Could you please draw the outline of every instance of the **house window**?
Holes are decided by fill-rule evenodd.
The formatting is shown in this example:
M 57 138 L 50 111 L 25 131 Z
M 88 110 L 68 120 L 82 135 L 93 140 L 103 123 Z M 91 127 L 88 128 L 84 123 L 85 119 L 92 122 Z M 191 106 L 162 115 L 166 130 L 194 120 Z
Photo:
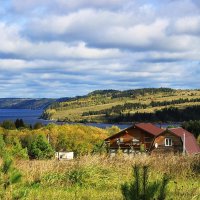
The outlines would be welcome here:
M 172 146 L 172 139 L 170 138 L 165 138 L 165 146 Z
M 123 138 L 121 138 L 119 139 L 120 143 L 123 143 L 124 139 L 123 141 Z

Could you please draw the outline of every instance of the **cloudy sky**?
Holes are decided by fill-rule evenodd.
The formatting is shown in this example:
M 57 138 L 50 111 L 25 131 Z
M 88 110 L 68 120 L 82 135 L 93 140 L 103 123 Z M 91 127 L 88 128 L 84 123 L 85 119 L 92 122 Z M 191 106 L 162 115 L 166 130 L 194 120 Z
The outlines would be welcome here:
M 82 95 L 97 89 L 117 89 L 121 90 L 145 87 L 199 88 L 200 78 L 200 0 L 194 0 L 73 0 L 0 0 L 0 97 L 60 97 Z

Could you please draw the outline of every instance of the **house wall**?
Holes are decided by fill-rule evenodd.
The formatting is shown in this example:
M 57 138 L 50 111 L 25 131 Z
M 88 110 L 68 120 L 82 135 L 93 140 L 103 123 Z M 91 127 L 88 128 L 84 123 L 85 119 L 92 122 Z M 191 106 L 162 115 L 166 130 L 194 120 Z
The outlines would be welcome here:
M 163 132 L 161 135 L 160 135 L 156 137 L 153 143 L 151 150 L 151 154 L 166 153 L 176 153 L 174 154 L 178 153 L 182 153 L 183 151 L 183 144 L 181 138 L 168 131 Z M 171 138 L 172 140 L 172 146 L 165 146 L 165 138 Z M 157 149 L 155 146 L 156 142 L 158 144 Z

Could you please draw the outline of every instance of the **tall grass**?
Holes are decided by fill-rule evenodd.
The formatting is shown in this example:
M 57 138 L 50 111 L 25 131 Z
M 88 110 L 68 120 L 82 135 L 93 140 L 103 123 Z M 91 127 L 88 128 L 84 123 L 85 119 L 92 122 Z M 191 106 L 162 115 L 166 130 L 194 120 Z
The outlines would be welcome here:
M 132 180 L 132 167 L 135 165 L 149 166 L 148 181 L 151 182 L 156 182 L 162 179 L 164 173 L 170 176 L 170 180 L 167 189 L 166 199 L 185 200 L 193 199 L 195 200 L 200 199 L 200 191 L 199 187 L 200 183 L 200 174 L 199 169 L 200 157 L 194 156 L 165 156 L 156 157 L 150 156 L 140 155 L 133 157 L 128 157 L 118 156 L 111 158 L 106 155 L 86 155 L 71 161 L 59 161 L 55 160 L 41 161 L 15 161 L 15 167 L 21 171 L 23 176 L 23 182 L 18 189 L 23 189 L 27 191 L 27 195 L 23 199 L 54 200 L 52 199 L 87 200 L 122 200 L 123 198 L 121 188 L 123 184 Z

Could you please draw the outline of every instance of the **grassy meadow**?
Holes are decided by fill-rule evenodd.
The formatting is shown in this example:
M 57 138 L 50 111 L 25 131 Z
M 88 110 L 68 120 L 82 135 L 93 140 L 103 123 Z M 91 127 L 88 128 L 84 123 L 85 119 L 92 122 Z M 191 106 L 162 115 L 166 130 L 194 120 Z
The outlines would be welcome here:
M 113 158 L 111 158 L 106 155 L 86 155 L 71 161 L 65 161 L 49 160 L 15 161 L 15 166 L 22 174 L 22 181 L 14 186 L 12 189 L 12 193 L 23 193 L 23 199 L 34 200 L 52 200 L 56 199 L 63 200 L 69 199 L 70 200 L 122 200 L 123 198 L 121 190 L 121 185 L 132 180 L 132 167 L 136 164 L 149 166 L 149 182 L 158 182 L 162 177 L 164 173 L 168 174 L 170 176 L 170 180 L 167 186 L 167 194 L 166 199 L 180 200 L 196 200 L 200 199 L 200 157 L 176 156 L 166 156 L 158 157 L 139 155 L 132 158 L 119 155 Z M 6 199 L 11 199 L 8 194 Z

